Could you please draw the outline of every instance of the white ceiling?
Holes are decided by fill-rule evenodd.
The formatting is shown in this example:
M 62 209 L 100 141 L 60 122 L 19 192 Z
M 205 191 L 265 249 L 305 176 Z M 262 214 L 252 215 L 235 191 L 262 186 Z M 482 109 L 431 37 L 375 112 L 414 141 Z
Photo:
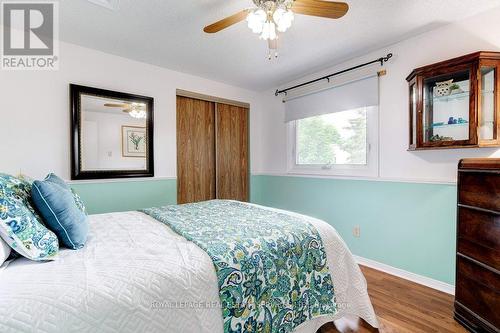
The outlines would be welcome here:
M 350 7 L 348 14 L 340 19 L 334 20 L 296 15 L 293 25 L 280 39 L 280 58 L 271 61 L 267 60 L 267 44 L 250 31 L 244 21 L 212 36 L 201 31 L 204 26 L 252 5 L 250 0 L 67 0 L 60 3 L 60 39 L 68 42 L 179 71 L 259 91 L 272 88 L 313 71 L 388 45 L 414 35 L 489 9 L 500 6 L 500 0 L 346 0 Z M 99 6 L 94 3 L 112 4 L 116 10 Z

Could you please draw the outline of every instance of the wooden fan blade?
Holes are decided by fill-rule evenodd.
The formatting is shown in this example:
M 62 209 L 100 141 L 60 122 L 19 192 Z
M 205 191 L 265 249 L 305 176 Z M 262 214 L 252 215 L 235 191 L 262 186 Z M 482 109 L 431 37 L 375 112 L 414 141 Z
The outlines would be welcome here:
M 109 107 L 118 107 L 120 108 L 125 107 L 129 107 L 129 105 L 127 104 L 123 104 L 109 103 L 105 103 L 104 106 Z
M 248 12 L 248 10 L 243 10 L 231 16 L 225 18 L 208 26 L 206 26 L 203 30 L 207 33 L 215 33 L 235 24 L 246 19 Z
M 348 4 L 343 2 L 334 2 L 318 0 L 295 0 L 292 7 L 292 11 L 297 14 L 301 14 L 306 15 L 322 17 L 336 19 L 341 17 L 345 15 L 349 8 Z

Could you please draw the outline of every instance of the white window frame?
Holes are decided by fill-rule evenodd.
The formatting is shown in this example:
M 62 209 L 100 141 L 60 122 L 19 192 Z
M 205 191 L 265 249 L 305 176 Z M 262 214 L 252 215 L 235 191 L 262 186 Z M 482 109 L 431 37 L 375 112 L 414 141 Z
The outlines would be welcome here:
M 375 178 L 379 176 L 379 107 L 369 107 L 367 111 L 367 162 L 365 165 L 353 164 L 347 164 L 337 165 L 333 164 L 319 165 L 312 165 L 296 164 L 296 158 L 296 128 L 297 130 L 296 121 L 291 121 L 287 123 L 287 173 L 290 174 L 318 176 L 330 176 Z

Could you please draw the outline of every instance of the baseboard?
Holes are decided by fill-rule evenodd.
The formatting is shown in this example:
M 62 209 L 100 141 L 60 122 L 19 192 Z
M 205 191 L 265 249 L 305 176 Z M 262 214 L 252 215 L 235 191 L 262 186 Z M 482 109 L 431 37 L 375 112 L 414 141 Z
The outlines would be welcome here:
M 401 269 L 382 263 L 355 255 L 354 257 L 358 264 L 372 268 L 395 276 L 417 283 L 449 294 L 454 295 L 455 293 L 455 286 L 444 282 L 420 275 Z

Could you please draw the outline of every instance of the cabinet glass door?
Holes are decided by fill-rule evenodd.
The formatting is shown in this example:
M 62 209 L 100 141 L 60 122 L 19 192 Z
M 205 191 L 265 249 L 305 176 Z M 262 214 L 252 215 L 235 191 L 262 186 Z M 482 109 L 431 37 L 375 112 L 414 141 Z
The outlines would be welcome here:
M 495 83 L 496 69 L 495 67 L 483 66 L 480 71 L 481 75 L 481 93 L 480 98 L 481 116 L 479 122 L 479 138 L 482 140 L 491 140 L 496 139 L 495 120 L 495 98 L 496 94 Z
M 423 90 L 424 97 L 423 106 L 423 143 L 427 145 L 434 145 L 438 146 L 452 144 L 457 141 L 461 141 L 464 143 L 470 139 L 470 121 L 469 117 L 470 113 L 470 85 L 471 73 L 470 69 L 467 69 L 449 74 L 425 78 Z
M 416 146 L 417 142 L 417 97 L 418 94 L 417 87 L 415 79 L 410 85 L 410 99 L 409 103 L 410 109 L 410 148 L 414 148 Z

